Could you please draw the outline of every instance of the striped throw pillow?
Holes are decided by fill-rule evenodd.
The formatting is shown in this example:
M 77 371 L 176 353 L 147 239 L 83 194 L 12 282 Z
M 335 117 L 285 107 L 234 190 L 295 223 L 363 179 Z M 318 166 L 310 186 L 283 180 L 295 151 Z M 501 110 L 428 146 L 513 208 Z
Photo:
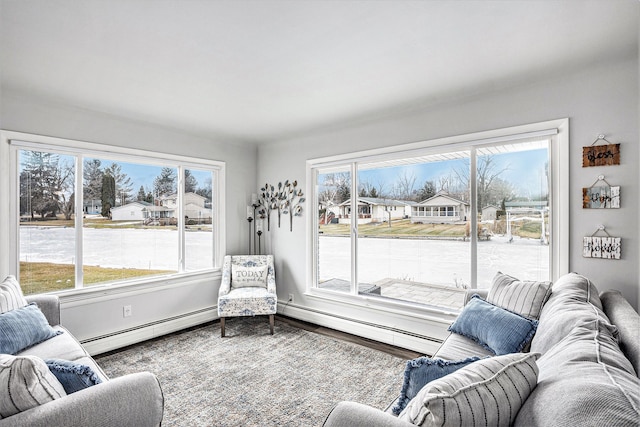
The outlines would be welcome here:
M 398 418 L 419 426 L 458 426 L 462 427 L 481 426 L 508 426 L 512 424 L 520 408 L 537 384 L 538 368 L 536 364 L 539 353 L 516 353 L 479 360 L 448 375 L 425 385 L 414 399 L 413 398 Z
M 4 313 L 12 310 L 26 306 L 27 302 L 24 297 L 20 285 L 14 276 L 7 276 L 0 284 L 0 313 Z
M 0 354 L 0 388 L 3 392 L 3 397 L 0 401 L 0 419 L 9 417 L 18 413 L 65 396 L 66 394 L 62 386 L 49 369 L 43 360 L 35 356 L 13 356 L 5 354 Z
M 548 281 L 522 281 L 501 272 L 497 272 L 486 300 L 491 303 L 528 318 L 537 320 L 544 305 L 551 294 L 552 283 Z

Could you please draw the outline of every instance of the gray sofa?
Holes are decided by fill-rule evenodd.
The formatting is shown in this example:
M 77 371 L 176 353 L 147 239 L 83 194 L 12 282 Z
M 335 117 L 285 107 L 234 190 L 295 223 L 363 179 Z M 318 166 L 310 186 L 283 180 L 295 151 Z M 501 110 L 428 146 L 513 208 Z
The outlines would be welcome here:
M 44 359 L 63 359 L 90 366 L 102 381 L 101 383 L 0 420 L 0 427 L 16 426 L 71 427 L 83 427 L 95 425 L 106 426 L 159 426 L 163 416 L 164 401 L 162 391 L 156 376 L 149 372 L 135 373 L 110 380 L 94 360 L 68 330 L 60 325 L 60 309 L 58 297 L 50 295 L 39 295 L 26 298 L 29 303 L 35 302 L 54 329 L 63 333 L 22 351 L 16 356 L 27 355 L 37 356 Z
M 518 412 L 513 426 L 636 426 L 640 425 L 640 326 L 640 317 L 618 291 L 608 291 L 599 295 L 594 285 L 582 276 L 572 273 L 559 278 L 553 285 L 551 294 L 541 310 L 536 334 L 530 344 L 530 351 L 542 354 L 536 362 L 539 370 L 537 384 Z M 347 426 L 412 426 L 389 413 L 391 406 L 385 411 L 354 402 L 344 401 L 334 407 L 324 423 L 326 427 Z M 473 356 L 493 356 L 492 352 L 461 335 L 450 334 L 433 357 L 448 360 L 460 360 Z M 467 293 L 478 293 L 485 298 L 488 292 L 474 290 Z

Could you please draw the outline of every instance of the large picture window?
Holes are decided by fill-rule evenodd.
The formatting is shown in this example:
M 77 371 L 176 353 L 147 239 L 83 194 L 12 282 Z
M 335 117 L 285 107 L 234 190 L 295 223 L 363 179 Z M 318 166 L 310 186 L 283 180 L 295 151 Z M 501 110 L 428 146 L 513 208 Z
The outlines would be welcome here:
M 157 277 L 209 270 L 218 267 L 220 243 L 219 233 L 221 196 L 219 184 L 225 164 L 179 157 L 123 152 L 101 152 L 92 145 L 73 142 L 68 145 L 40 144 L 36 142 L 12 140 L 10 144 L 11 159 L 17 175 L 17 211 L 15 220 L 17 233 L 18 273 L 24 293 L 31 294 L 81 288 L 95 285 L 133 282 L 144 277 Z
M 381 154 L 363 153 L 339 159 L 320 159 L 309 162 L 316 213 L 312 230 L 312 290 L 326 296 L 348 295 L 375 301 L 384 301 L 458 311 L 462 306 L 465 290 L 471 288 L 489 288 L 497 270 L 524 279 L 549 280 L 567 266 L 559 266 L 561 246 L 556 240 L 559 220 L 558 205 L 561 179 L 551 173 L 550 165 L 558 162 L 556 129 L 539 132 L 457 143 L 391 150 Z

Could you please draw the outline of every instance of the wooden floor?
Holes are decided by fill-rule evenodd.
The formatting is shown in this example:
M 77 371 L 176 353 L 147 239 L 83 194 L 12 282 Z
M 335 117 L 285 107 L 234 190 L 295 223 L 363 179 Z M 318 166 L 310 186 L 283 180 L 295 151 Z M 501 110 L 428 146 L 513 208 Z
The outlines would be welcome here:
M 398 347 L 339 331 L 288 317 L 280 315 L 276 315 L 276 322 L 284 322 L 292 326 L 312 332 L 361 345 L 370 348 L 404 359 L 410 360 L 425 355 L 414 351 Z

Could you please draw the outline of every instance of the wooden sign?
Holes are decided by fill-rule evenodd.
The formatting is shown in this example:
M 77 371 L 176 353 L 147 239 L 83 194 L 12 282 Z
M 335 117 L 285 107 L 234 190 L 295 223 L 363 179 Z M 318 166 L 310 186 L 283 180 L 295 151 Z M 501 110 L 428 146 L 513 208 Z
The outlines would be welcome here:
M 609 144 L 607 145 L 594 145 L 586 147 L 583 147 L 583 161 L 582 166 L 585 167 L 597 166 L 618 165 L 620 164 L 620 144 Z
M 590 236 L 583 238 L 583 257 L 590 258 L 615 259 L 621 259 L 621 238 L 617 237 L 600 237 Z
M 582 189 L 583 195 L 583 208 L 589 208 L 593 209 L 604 208 L 620 208 L 620 186 L 610 186 L 594 186 Z

